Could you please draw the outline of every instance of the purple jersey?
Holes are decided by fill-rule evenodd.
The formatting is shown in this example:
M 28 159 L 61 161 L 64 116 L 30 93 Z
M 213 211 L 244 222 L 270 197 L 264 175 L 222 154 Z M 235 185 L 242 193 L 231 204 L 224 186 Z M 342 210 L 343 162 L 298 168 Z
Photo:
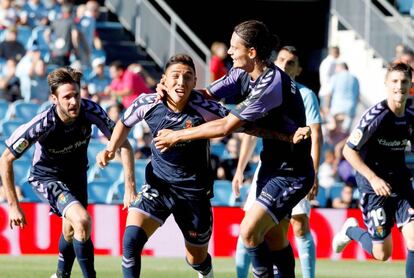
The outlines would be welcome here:
M 363 161 L 380 177 L 390 184 L 393 192 L 400 192 L 405 188 L 398 188 L 406 185 L 411 176 L 410 172 L 405 163 L 405 150 L 409 141 L 411 141 L 411 146 L 414 146 L 413 142 L 412 127 L 414 116 L 414 106 L 411 100 L 407 100 L 404 116 L 400 117 L 396 116 L 388 107 L 386 99 L 370 108 L 362 117 L 358 125 L 352 132 L 347 141 L 347 145 L 352 149 L 358 151 Z M 368 181 L 363 176 L 358 173 L 357 176 L 358 185 L 362 192 L 374 192 Z
M 64 124 L 60 119 L 57 114 L 55 105 L 37 115 L 30 121 L 22 125 L 14 131 L 12 135 L 6 140 L 6 144 L 10 151 L 18 158 L 35 142 L 35 148 L 31 172 L 31 176 L 36 179 L 49 180 L 57 180 L 72 181 L 85 176 L 88 168 L 87 149 L 88 144 L 91 137 L 92 124 L 96 125 L 109 140 L 115 123 L 109 118 L 104 110 L 97 103 L 82 98 L 80 112 L 78 117 L 72 124 Z
M 169 185 L 174 188 L 197 194 L 201 192 L 208 193 L 213 183 L 210 163 L 209 140 L 203 139 L 184 142 L 177 144 L 165 153 L 160 152 L 152 142 L 151 147 L 152 154 L 151 161 L 147 168 L 146 174 L 147 182 L 151 183 L 151 176 L 155 175 L 154 179 L 157 183 L 162 182 Z M 228 110 L 215 101 L 211 100 L 206 100 L 200 93 L 193 91 L 190 96 L 188 103 L 182 112 L 178 113 L 171 111 L 163 101 L 157 99 L 156 94 L 144 94 L 138 97 L 133 103 L 125 112 L 121 120 L 126 127 L 131 127 L 142 120 L 146 121 L 154 138 L 160 129 L 164 129 L 179 130 L 200 125 L 206 122 L 224 117 L 228 114 Z
M 254 122 L 255 126 L 284 133 L 292 133 L 299 127 L 306 126 L 305 110 L 303 100 L 295 82 L 288 77 L 284 72 L 272 64 L 257 80 L 252 81 L 247 73 L 243 70 L 234 68 L 230 70 L 227 76 L 211 84 L 208 89 L 212 94 L 219 98 L 237 95 L 237 94 L 246 99 L 230 112 L 242 120 L 248 122 Z M 311 145 L 310 140 L 305 140 L 298 144 L 294 145 L 290 143 L 273 139 L 263 139 L 263 149 L 261 153 L 262 168 L 266 168 L 273 169 L 273 172 L 278 171 L 288 172 L 294 174 L 307 174 L 312 168 L 312 162 L 310 154 Z

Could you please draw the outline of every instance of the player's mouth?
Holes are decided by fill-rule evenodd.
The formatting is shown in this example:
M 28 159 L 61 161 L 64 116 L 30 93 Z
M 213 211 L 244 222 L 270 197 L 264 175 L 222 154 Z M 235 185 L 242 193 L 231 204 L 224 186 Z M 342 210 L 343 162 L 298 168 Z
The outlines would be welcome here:
M 183 89 L 176 89 L 175 91 L 177 95 L 181 97 L 185 95 L 185 90 Z

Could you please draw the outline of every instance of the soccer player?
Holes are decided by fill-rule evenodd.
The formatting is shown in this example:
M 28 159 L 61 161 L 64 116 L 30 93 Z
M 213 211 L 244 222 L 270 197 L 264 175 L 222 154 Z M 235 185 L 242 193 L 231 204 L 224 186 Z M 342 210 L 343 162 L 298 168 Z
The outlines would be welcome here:
M 270 132 L 277 131 L 290 133 L 301 126 L 305 126 L 305 111 L 302 99 L 295 83 L 290 79 L 288 75 L 271 63 L 270 58 L 272 50 L 276 47 L 274 37 L 263 22 L 250 20 L 241 23 L 235 27 L 230 43 L 229 54 L 233 60 L 233 67 L 225 77 L 218 80 L 208 87 L 208 93 L 218 98 L 233 95 L 242 96 L 245 100 L 241 103 L 224 118 L 206 123 L 196 127 L 176 131 L 166 130 L 160 130 L 155 139 L 156 147 L 164 152 L 177 144 L 196 139 L 220 137 L 228 135 L 248 123 L 254 123 L 266 129 Z M 287 239 L 287 233 L 289 222 L 287 218 L 291 210 L 301 199 L 307 195 L 314 182 L 314 173 L 310 151 L 311 145 L 310 139 L 306 139 L 295 145 L 289 142 L 276 139 L 264 139 L 261 155 L 262 164 L 258 177 L 258 197 L 252 208 L 248 211 L 241 224 L 241 235 L 251 257 L 255 277 L 263 277 L 273 275 L 273 264 L 277 265 L 280 275 L 287 277 L 294 277 L 294 260 L 293 251 Z
M 199 273 L 199 277 L 213 277 L 212 262 L 211 257 L 208 253 L 208 245 L 212 232 L 212 214 L 210 200 L 212 193 L 213 176 L 210 164 L 209 140 L 196 140 L 183 142 L 168 152 L 162 153 L 151 144 L 152 158 L 146 169 L 146 183 L 135 200 L 129 208 L 126 227 L 123 240 L 123 249 L 122 268 L 124 277 L 139 277 L 141 265 L 141 252 L 146 241 L 165 221 L 172 213 L 185 239 L 186 259 L 189 265 Z M 165 67 L 165 72 L 161 81 L 166 86 L 166 101 L 160 100 L 156 94 L 145 94 L 137 98 L 117 123 L 112 137 L 105 150 L 101 151 L 97 157 L 98 163 L 103 167 L 113 158 L 114 152 L 127 137 L 128 133 L 133 126 L 142 120 L 146 121 L 154 137 L 159 130 L 166 128 L 175 130 L 199 125 L 207 121 L 223 117 L 229 112 L 217 102 L 205 99 L 202 94 L 193 90 L 196 83 L 196 74 L 193 60 L 186 54 L 177 54 L 169 59 Z
M 315 245 L 310 230 L 309 222 L 310 208 L 310 203 L 308 199 L 313 199 L 317 193 L 318 187 L 317 176 L 315 173 L 315 182 L 307 198 L 302 199 L 293 209 L 290 221 L 292 225 L 301 263 L 302 273 L 302 277 L 315 277 L 315 259 L 316 261 Z M 311 152 L 314 168 L 316 173 L 319 166 L 322 143 L 322 135 L 321 124 L 322 120 L 320 114 L 318 101 L 315 93 L 300 83 L 296 82 L 300 92 L 304 101 L 306 116 L 306 123 L 311 129 L 311 137 L 312 145 Z M 275 61 L 276 65 L 290 76 L 294 80 L 301 73 L 301 69 L 297 51 L 294 46 L 284 46 L 280 50 Z M 233 191 L 239 196 L 239 189 L 243 184 L 243 173 L 255 146 L 256 138 L 251 138 L 251 135 L 244 135 L 237 169 L 233 181 Z M 239 237 L 236 252 L 236 267 L 239 278 L 247 277 L 248 269 L 250 264 L 240 236 Z M 256 183 L 252 183 L 249 196 L 243 210 L 247 211 L 253 203 L 256 192 Z M 259 171 L 259 166 L 255 171 Z
M 63 217 L 62 226 L 62 234 L 59 241 L 59 257 L 56 277 L 70 277 L 72 267 L 76 256 L 84 277 L 96 277 L 94 266 L 94 248 L 90 238 L 91 230 L 91 219 L 86 209 L 87 205 L 87 172 L 88 166 L 87 149 L 91 134 L 92 123 L 96 125 L 109 140 L 114 124 L 100 106 L 93 102 L 80 97 L 80 81 L 83 74 L 70 67 L 56 69 L 47 76 L 53 105 L 43 112 L 35 116 L 32 120 L 16 129 L 12 135 L 6 141 L 7 147 L 0 159 L 0 173 L 7 197 L 9 208 L 10 227 L 16 226 L 22 228 L 27 224 L 25 215 L 16 197 L 14 182 L 13 162 L 17 159 L 35 143 L 35 151 L 29 181 L 40 196 L 49 202 L 51 212 Z M 134 196 L 135 191 L 132 147 L 126 139 L 122 144 L 121 152 L 122 160 L 125 170 L 126 192 L 130 192 L 124 199 L 124 206 L 128 206 Z
M 332 244 L 334 252 L 341 252 L 351 240 L 357 241 L 365 251 L 372 255 L 376 260 L 386 261 L 392 254 L 392 238 L 391 229 L 395 222 L 402 233 L 408 250 L 406 262 L 406 277 L 414 278 L 414 192 L 411 180 L 412 176 L 405 163 L 405 150 L 409 140 L 411 144 L 411 150 L 414 151 L 414 144 L 412 126 L 414 122 L 414 105 L 411 99 L 408 99 L 410 89 L 412 85 L 412 70 L 410 66 L 404 63 L 395 63 L 389 65 L 386 73 L 385 82 L 387 93 L 387 98 L 370 108 L 361 118 L 358 125 L 351 133 L 343 150 L 343 155 L 357 171 L 357 182 L 358 188 L 362 194 L 360 199 L 366 230 L 359 228 L 356 218 L 350 218 L 346 220 L 339 233 L 334 236 Z

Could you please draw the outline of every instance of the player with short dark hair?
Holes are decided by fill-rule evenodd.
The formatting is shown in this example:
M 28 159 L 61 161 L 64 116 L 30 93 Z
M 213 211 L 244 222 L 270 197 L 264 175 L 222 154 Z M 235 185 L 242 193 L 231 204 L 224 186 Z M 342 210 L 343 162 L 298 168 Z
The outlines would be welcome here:
M 155 139 L 157 148 L 163 151 L 167 151 L 175 145 L 190 140 L 219 137 L 225 136 L 237 130 L 248 123 L 253 123 L 271 132 L 276 131 L 288 133 L 292 133 L 298 128 L 306 125 L 304 104 L 295 82 L 285 73 L 274 65 L 270 60 L 272 50 L 276 48 L 276 41 L 264 23 L 254 20 L 250 20 L 241 23 L 234 28 L 228 52 L 233 60 L 233 67 L 225 77 L 218 80 L 208 87 L 208 92 L 217 98 L 239 95 L 246 99 L 241 103 L 224 118 L 206 123 L 196 127 L 176 131 L 166 130 L 161 130 Z M 255 277 L 264 277 L 273 275 L 273 264 L 277 266 L 279 273 L 285 277 L 294 277 L 294 258 L 292 249 L 287 238 L 288 219 L 292 209 L 301 199 L 307 195 L 313 184 L 314 178 L 314 173 L 310 151 L 311 146 L 309 138 L 306 139 L 297 144 L 276 139 L 263 139 L 263 149 L 261 153 L 262 165 L 259 172 L 258 183 L 257 199 L 253 206 L 247 213 L 241 225 L 241 235 L 251 257 Z
M 146 183 L 129 209 L 123 241 L 123 252 L 122 267 L 124 277 L 139 277 L 141 265 L 141 252 L 146 241 L 165 221 L 172 213 L 185 239 L 186 253 L 186 260 L 191 267 L 198 272 L 200 277 L 213 277 L 211 257 L 208 253 L 208 245 L 212 232 L 212 215 L 210 199 L 212 195 L 213 176 L 210 161 L 209 140 L 184 141 L 170 151 L 162 153 L 151 144 L 152 158 L 146 169 Z M 156 94 L 147 94 L 139 96 L 125 112 L 120 121 L 116 124 L 113 136 L 105 149 L 97 157 L 99 164 L 104 167 L 113 157 L 113 153 L 126 138 L 128 133 L 134 125 L 142 120 L 146 121 L 154 138 L 159 130 L 166 128 L 175 130 L 199 125 L 207 121 L 223 117 L 229 112 L 215 101 L 205 99 L 202 94 L 193 90 L 196 83 L 196 73 L 194 63 L 190 56 L 183 54 L 178 54 L 171 57 L 166 64 L 164 73 L 161 81 L 166 87 L 166 100 L 160 100 Z
M 357 220 L 353 218 L 347 219 L 340 231 L 333 239 L 332 245 L 334 252 L 341 252 L 352 239 L 359 242 L 365 251 L 372 255 L 375 259 L 385 261 L 392 255 L 392 237 L 391 230 L 395 222 L 401 231 L 408 249 L 406 263 L 406 277 L 414 278 L 414 192 L 412 182 L 412 175 L 405 162 L 405 151 L 408 143 L 411 142 L 411 151 L 414 151 L 413 125 L 414 121 L 414 102 L 409 98 L 409 92 L 412 85 L 412 70 L 410 66 L 404 63 L 395 63 L 388 66 L 385 80 L 387 98 L 370 108 L 361 118 L 358 125 L 351 133 L 343 150 L 343 155 L 357 171 L 356 179 L 359 190 L 362 194 L 360 200 L 364 220 L 367 230 L 359 229 Z
M 87 205 L 87 172 L 88 166 L 87 149 L 91 136 L 92 124 L 96 125 L 109 140 L 114 125 L 105 112 L 98 104 L 80 97 L 80 82 L 82 73 L 68 67 L 57 69 L 48 75 L 52 106 L 34 117 L 31 121 L 18 127 L 6 141 L 7 148 L 3 153 L 0 160 L 0 172 L 9 205 L 10 227 L 17 226 L 23 229 L 26 224 L 26 217 L 17 200 L 14 184 L 13 162 L 35 143 L 35 148 L 29 181 L 35 190 L 42 199 L 48 201 L 52 212 L 63 218 L 62 225 L 62 234 L 59 241 L 59 257 L 56 277 L 70 277 L 72 266 L 76 256 L 84 277 L 95 277 L 93 244 L 90 238 L 91 230 L 91 219 L 86 209 Z M 126 191 L 131 190 L 135 187 L 134 180 L 133 155 L 132 148 L 126 139 L 122 144 L 121 153 L 125 174 Z M 128 206 L 134 194 L 129 194 L 124 200 L 124 206 Z

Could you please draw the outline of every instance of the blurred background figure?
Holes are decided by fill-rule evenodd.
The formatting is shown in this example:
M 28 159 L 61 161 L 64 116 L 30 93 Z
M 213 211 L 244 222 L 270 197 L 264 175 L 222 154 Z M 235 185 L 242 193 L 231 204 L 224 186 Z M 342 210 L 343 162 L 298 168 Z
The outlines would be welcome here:
M 339 47 L 335 46 L 333 46 L 329 48 L 329 52 L 327 56 L 323 59 L 319 67 L 319 76 L 320 84 L 319 97 L 321 100 L 321 107 L 324 105 L 322 101 L 323 101 L 324 96 L 326 96 L 327 92 L 327 87 L 330 79 L 335 73 L 336 62 L 340 55 L 340 51 Z M 323 111 L 321 111 L 323 117 Z
M 331 78 L 328 83 L 322 106 L 322 110 L 326 120 L 331 127 L 331 129 L 335 129 L 339 122 L 341 123 L 341 129 L 345 132 L 349 132 L 352 126 L 352 123 L 356 113 L 356 108 L 359 100 L 360 88 L 358 79 L 349 72 L 348 65 L 344 62 L 337 62 L 335 69 L 335 73 Z
M 227 66 L 226 65 L 225 60 L 227 57 L 227 51 L 228 49 L 225 43 L 216 41 L 212 43 L 211 48 L 210 74 L 211 78 L 211 82 L 212 82 L 218 79 L 227 74 L 228 70 Z
M 344 209 L 351 208 L 358 208 L 358 200 L 354 198 L 353 199 L 354 188 L 352 183 L 345 183 L 342 189 L 340 196 L 333 199 L 332 202 L 332 207 L 335 208 L 340 208 Z

